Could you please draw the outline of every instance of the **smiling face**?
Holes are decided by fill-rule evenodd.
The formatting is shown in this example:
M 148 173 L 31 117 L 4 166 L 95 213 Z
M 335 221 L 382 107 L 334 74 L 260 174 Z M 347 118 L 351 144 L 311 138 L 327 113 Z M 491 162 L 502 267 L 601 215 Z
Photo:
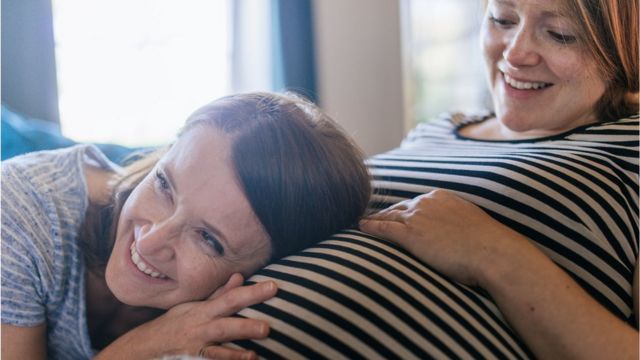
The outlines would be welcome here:
M 146 306 L 166 309 L 180 303 L 204 299 L 226 282 L 232 273 L 239 272 L 246 276 L 254 272 L 268 260 L 271 252 L 270 240 L 256 216 L 237 181 L 231 161 L 231 141 L 228 136 L 211 126 L 198 126 L 184 133 L 154 168 L 134 190 L 126 201 L 119 218 L 115 244 L 106 269 L 106 278 L 109 288 L 120 301 L 132 306 Z
M 482 45 L 497 119 L 496 130 L 503 137 L 533 137 L 554 135 L 580 126 L 598 121 L 593 107 L 605 91 L 606 83 L 586 49 L 579 39 L 578 29 L 568 16 L 563 15 L 557 0 L 489 0 L 482 29 Z

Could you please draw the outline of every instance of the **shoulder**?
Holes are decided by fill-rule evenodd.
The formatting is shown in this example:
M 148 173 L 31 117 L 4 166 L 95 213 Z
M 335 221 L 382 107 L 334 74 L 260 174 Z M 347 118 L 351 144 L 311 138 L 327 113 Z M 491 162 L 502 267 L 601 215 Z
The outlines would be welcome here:
M 68 281 L 73 280 L 73 287 L 77 285 L 82 254 L 77 244 L 77 231 L 83 220 L 88 203 L 87 192 L 82 169 L 87 150 L 85 145 L 65 149 L 32 153 L 14 158 L 2 163 L 2 196 L 1 200 L 2 238 L 2 319 L 19 326 L 32 326 L 43 322 L 47 312 L 58 308 L 70 290 Z
M 91 168 L 93 173 L 108 166 L 99 151 L 90 145 L 81 145 L 57 150 L 36 152 L 16 157 L 2 163 L 1 192 L 3 249 L 7 247 L 24 248 L 25 255 L 37 258 L 47 263 L 62 256 L 62 260 L 75 250 L 78 230 L 83 220 L 89 200 L 89 191 L 84 173 L 85 167 Z
M 600 142 L 617 142 L 624 141 L 631 145 L 635 144 L 637 145 L 639 140 L 638 136 L 640 131 L 640 118 L 637 114 L 631 117 L 623 118 L 618 120 L 598 123 L 589 125 L 579 129 L 575 133 L 571 135 L 571 139 L 590 140 Z
M 15 241 L 21 243 L 15 245 L 29 248 L 38 247 L 50 249 L 45 253 L 50 253 L 57 247 L 51 242 L 59 237 L 61 232 L 76 227 L 86 208 L 88 201 L 86 188 L 82 171 L 82 158 L 84 149 L 80 146 L 58 150 L 35 152 L 13 158 L 2 163 L 2 178 L 1 187 L 2 225 L 3 245 L 12 246 Z
M 79 148 L 75 147 L 60 150 L 36 152 L 16 157 L 2 163 L 2 195 L 3 222 L 26 215 L 30 217 L 44 213 L 56 214 L 55 208 L 65 208 L 80 209 L 86 207 L 86 191 L 82 174 L 81 153 Z
M 67 148 L 30 153 L 7 160 L 2 163 L 2 187 L 3 193 L 8 194 L 13 200 L 29 198 L 36 201 L 57 200 L 75 200 L 73 204 L 65 204 L 72 207 L 86 207 L 87 190 L 87 179 L 91 180 L 92 184 L 105 175 L 119 170 L 118 166 L 110 162 L 98 149 L 91 145 L 78 145 Z
M 608 157 L 613 161 L 617 162 L 633 172 L 638 172 L 638 165 L 640 138 L 640 120 L 638 115 L 613 121 L 589 125 L 579 129 L 575 132 L 567 137 L 571 145 L 577 145 L 589 150 Z
M 593 125 L 589 128 L 590 130 L 607 129 L 614 130 L 618 130 L 622 133 L 631 131 L 632 132 L 637 132 L 640 128 L 640 115 L 635 115 L 628 117 L 624 118 L 613 121 L 605 122 Z

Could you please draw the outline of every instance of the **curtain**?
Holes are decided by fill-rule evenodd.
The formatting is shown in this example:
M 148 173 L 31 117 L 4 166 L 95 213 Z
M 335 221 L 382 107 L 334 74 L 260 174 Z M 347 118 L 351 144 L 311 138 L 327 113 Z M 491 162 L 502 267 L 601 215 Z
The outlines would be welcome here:
M 313 33 L 313 27 L 312 4 L 311 0 L 272 0 L 272 46 L 273 89 L 277 91 L 286 90 L 296 92 L 317 103 L 316 75 Z

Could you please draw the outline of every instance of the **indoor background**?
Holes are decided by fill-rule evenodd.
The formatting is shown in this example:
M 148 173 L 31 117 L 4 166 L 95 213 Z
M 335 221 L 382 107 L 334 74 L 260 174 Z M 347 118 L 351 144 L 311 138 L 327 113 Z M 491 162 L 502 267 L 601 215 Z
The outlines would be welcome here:
M 477 36 L 483 6 L 479 0 L 51 0 L 2 0 L 2 83 L 3 159 L 13 154 L 12 146 L 26 127 L 35 134 L 56 134 L 60 142 L 89 142 L 136 147 L 153 146 L 169 142 L 191 111 L 211 100 L 229 93 L 260 90 L 296 91 L 317 102 L 354 137 L 369 156 L 396 147 L 407 132 L 418 122 L 427 120 L 444 111 L 471 111 L 488 106 Z

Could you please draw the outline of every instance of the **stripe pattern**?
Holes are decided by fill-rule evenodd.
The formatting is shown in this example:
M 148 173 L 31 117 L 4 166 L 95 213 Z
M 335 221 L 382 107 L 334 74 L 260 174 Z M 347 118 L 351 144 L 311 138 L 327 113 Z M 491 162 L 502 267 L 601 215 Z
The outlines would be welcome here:
M 240 312 L 241 316 L 268 320 L 273 325 L 268 340 L 236 342 L 240 346 L 253 349 L 266 358 L 388 359 L 467 358 L 530 358 L 528 351 L 512 333 L 493 304 L 478 291 L 447 280 L 391 243 L 353 230 L 342 232 L 312 248 L 268 266 L 253 277 L 249 281 L 275 280 L 279 286 L 278 297 Z
M 399 148 L 372 158 L 367 162 L 374 179 L 374 205 L 382 207 L 440 188 L 448 189 L 481 207 L 496 219 L 531 239 L 595 298 L 612 312 L 625 320 L 632 317 L 632 276 L 638 252 L 638 117 L 584 127 L 553 137 L 523 141 L 480 141 L 463 138 L 457 131 L 461 126 L 486 119 L 489 113 L 466 117 L 445 115 L 412 131 Z M 264 358 L 325 358 L 329 359 L 386 358 L 475 358 L 518 359 L 533 356 L 509 327 L 483 289 L 471 288 L 452 282 L 387 241 L 350 230 L 339 233 L 314 247 L 276 262 L 257 273 L 248 282 L 275 280 L 279 286 L 278 296 L 264 303 L 243 310 L 239 316 L 269 320 L 272 329 L 268 338 L 260 341 L 237 341 L 232 346 L 253 349 Z

